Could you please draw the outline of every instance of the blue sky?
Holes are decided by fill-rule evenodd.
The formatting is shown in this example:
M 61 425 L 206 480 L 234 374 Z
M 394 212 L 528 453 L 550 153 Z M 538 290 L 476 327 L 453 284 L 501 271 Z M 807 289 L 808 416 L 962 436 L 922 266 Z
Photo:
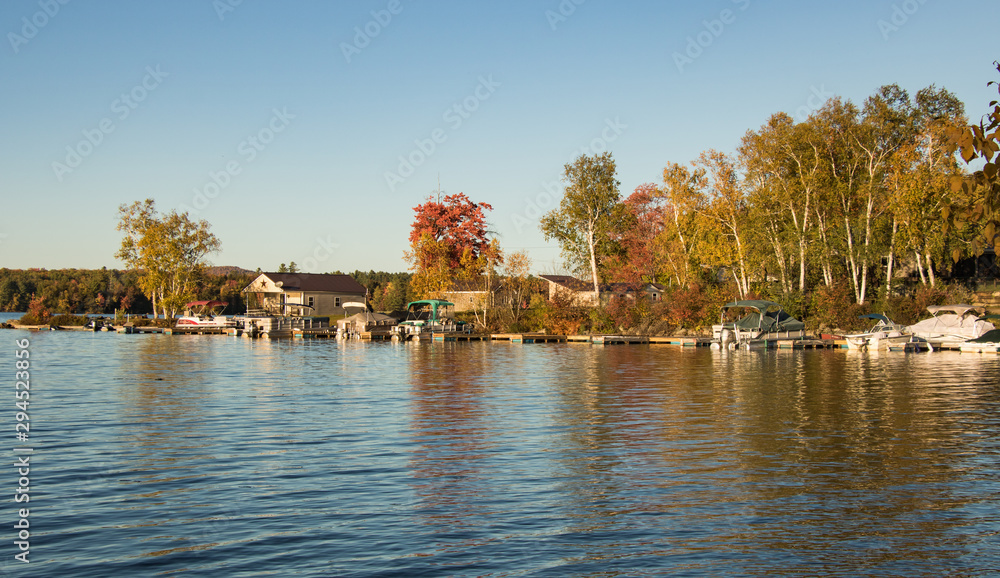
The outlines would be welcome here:
M 310 271 L 401 270 L 414 208 L 438 187 L 494 206 L 489 221 L 507 252 L 527 248 L 540 272 L 560 263 L 557 245 L 545 242 L 537 227 L 537 215 L 557 204 L 563 166 L 580 154 L 610 150 L 616 159 L 623 198 L 643 182 L 658 182 L 667 162 L 689 162 L 709 147 L 732 152 L 743 135 L 780 110 L 799 115 L 833 94 L 861 103 L 882 84 L 897 83 L 912 93 L 932 83 L 956 93 L 977 120 L 996 93 L 994 59 L 1000 58 L 995 31 L 995 2 L 934 0 L 814 2 L 723 0 L 700 2 L 611 2 L 604 0 L 556 0 L 533 2 L 366 1 L 362 2 L 268 2 L 261 0 L 190 0 L 170 1 L 6 0 L 0 4 L 0 122 L 6 138 L 0 139 L 0 267 L 122 267 L 113 257 L 121 238 L 116 229 L 118 205 L 152 197 L 161 211 L 186 210 L 210 222 L 223 247 L 212 263 L 270 270 L 293 260 Z

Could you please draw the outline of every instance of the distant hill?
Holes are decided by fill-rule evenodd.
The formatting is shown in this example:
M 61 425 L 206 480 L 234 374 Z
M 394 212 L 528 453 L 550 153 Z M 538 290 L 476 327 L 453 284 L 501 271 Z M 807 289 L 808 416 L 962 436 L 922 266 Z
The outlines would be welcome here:
M 207 275 L 224 276 L 232 273 L 239 274 L 254 274 L 254 271 L 235 266 L 213 266 L 206 269 Z

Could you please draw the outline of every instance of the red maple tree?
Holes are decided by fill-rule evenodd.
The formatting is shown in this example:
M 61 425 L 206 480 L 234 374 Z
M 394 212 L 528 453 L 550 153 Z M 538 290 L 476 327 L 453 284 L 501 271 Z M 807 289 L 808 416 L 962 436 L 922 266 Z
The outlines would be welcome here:
M 615 255 L 607 260 L 606 264 L 610 277 L 618 281 L 635 283 L 654 280 L 658 262 L 657 237 L 663 230 L 665 209 L 663 196 L 654 184 L 646 183 L 638 186 L 632 194 L 623 201 L 624 227 L 617 231 L 614 237 L 624 251 L 622 255 Z
M 410 241 L 412 247 L 417 247 L 426 235 L 446 250 L 450 267 L 459 268 L 463 254 L 469 251 L 474 259 L 489 248 L 485 212 L 493 209 L 488 203 L 474 203 L 463 193 L 452 195 L 446 195 L 442 203 L 431 197 L 424 203 L 413 208 L 416 216 L 411 228 Z

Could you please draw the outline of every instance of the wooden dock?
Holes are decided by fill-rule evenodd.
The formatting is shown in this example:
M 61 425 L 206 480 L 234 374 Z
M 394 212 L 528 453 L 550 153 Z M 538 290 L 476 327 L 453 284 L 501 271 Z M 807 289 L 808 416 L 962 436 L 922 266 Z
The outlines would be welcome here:
M 650 342 L 648 337 L 636 336 L 606 335 L 592 336 L 591 343 L 595 345 L 633 345 L 637 344 L 648 345 Z
M 684 347 L 698 347 L 709 346 L 711 342 L 711 339 L 706 337 L 649 337 L 649 343 L 651 344 L 674 345 Z
M 490 335 L 490 341 L 508 341 L 512 343 L 538 343 L 561 342 L 567 341 L 567 336 L 563 335 L 536 333 L 513 333 L 509 334 L 494 334 Z
M 489 340 L 490 336 L 483 334 L 450 333 L 431 333 L 432 340 L 436 342 L 482 341 Z
M 892 343 L 888 346 L 888 351 L 899 352 L 921 352 L 930 350 L 930 344 L 924 341 Z
M 812 339 L 788 339 L 786 340 L 775 340 L 775 347 L 779 349 L 819 349 L 834 348 L 834 340 Z
M 164 328 L 161 332 L 167 335 L 222 335 L 226 334 L 228 328 L 224 327 L 196 327 L 176 327 Z

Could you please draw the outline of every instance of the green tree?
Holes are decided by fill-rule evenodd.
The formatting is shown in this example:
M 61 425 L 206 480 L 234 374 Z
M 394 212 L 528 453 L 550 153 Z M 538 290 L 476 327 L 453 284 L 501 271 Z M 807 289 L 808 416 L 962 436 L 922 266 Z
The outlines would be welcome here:
M 599 292 L 598 264 L 600 259 L 612 251 L 611 233 L 614 229 L 620 206 L 619 182 L 616 177 L 616 164 L 611 154 L 606 152 L 600 155 L 590 156 L 583 155 L 564 167 L 564 179 L 567 183 L 560 205 L 541 218 L 540 228 L 546 240 L 554 239 L 558 241 L 564 256 L 575 270 L 586 270 L 588 264 L 595 293 Z
M 174 211 L 161 216 L 156 210 L 154 199 L 120 206 L 118 230 L 124 232 L 121 248 L 115 255 L 130 267 L 142 272 L 140 287 L 152 302 L 154 313 L 159 308 L 165 317 L 172 317 L 195 293 L 195 282 L 203 272 L 207 255 L 219 250 L 220 242 L 210 231 L 210 224 L 205 220 L 193 221 L 187 213 L 180 214 Z

